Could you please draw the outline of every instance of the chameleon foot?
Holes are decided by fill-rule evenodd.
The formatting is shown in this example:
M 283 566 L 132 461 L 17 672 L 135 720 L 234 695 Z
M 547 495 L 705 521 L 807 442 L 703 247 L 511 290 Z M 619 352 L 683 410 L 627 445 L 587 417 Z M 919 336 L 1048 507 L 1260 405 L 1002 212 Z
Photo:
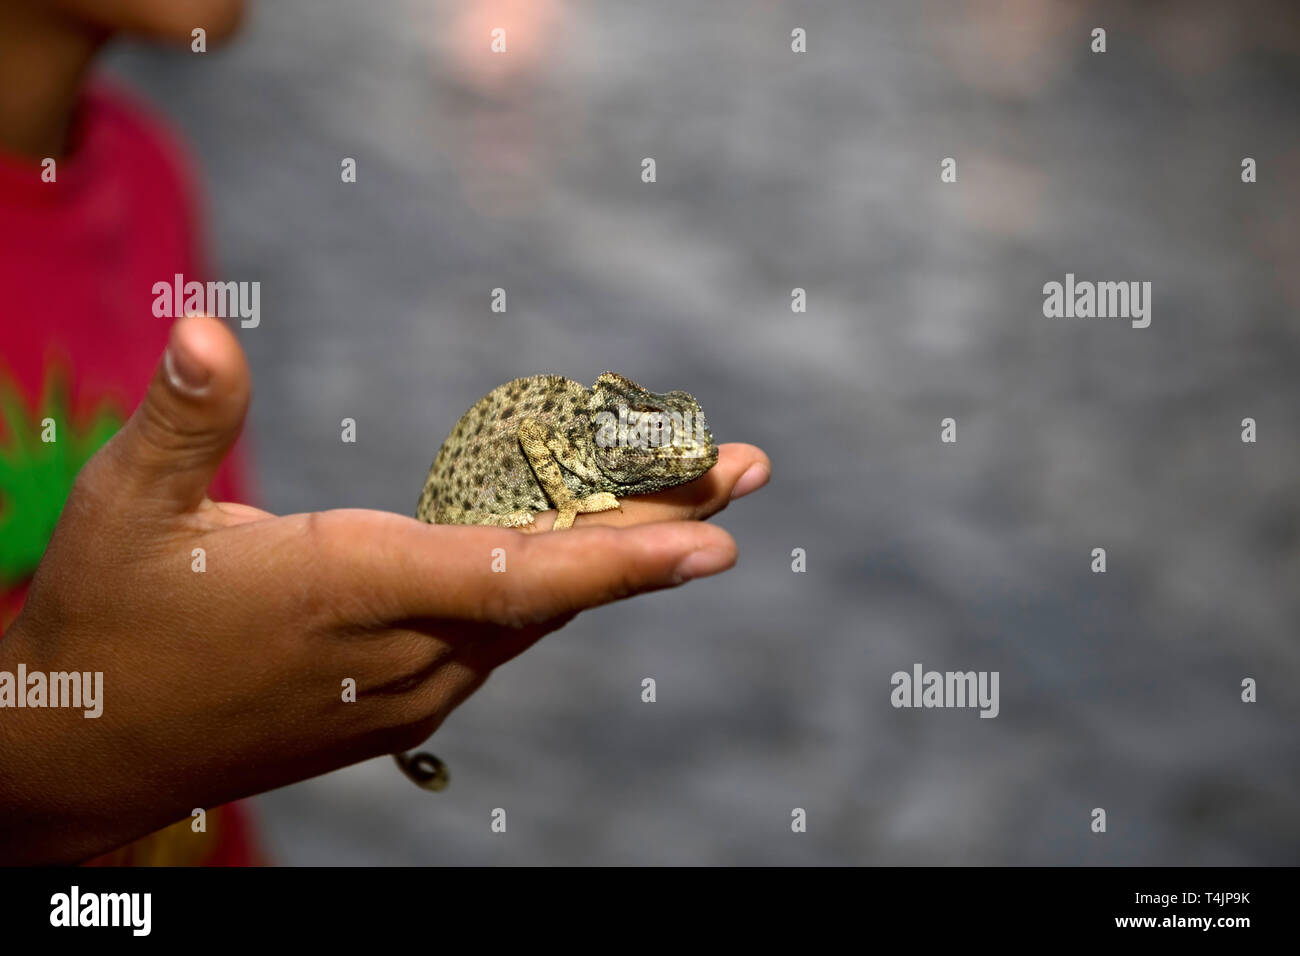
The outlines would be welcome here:
M 507 515 L 502 520 L 502 527 L 515 528 L 523 530 L 532 530 L 528 527 L 534 525 L 534 513 L 527 511 L 520 511 Z
M 571 500 L 559 507 L 553 530 L 567 529 L 573 525 L 577 514 L 584 513 L 593 513 L 617 509 L 621 507 L 615 495 L 605 492 L 589 494 L 581 499 Z

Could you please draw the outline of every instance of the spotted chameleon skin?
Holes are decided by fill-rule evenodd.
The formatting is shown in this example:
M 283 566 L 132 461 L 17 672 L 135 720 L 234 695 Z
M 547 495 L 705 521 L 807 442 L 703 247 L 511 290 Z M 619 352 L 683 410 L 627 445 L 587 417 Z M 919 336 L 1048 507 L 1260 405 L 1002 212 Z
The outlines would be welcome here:
M 568 527 L 576 514 L 618 507 L 618 498 L 652 492 L 691 481 L 717 463 L 717 448 L 698 402 L 685 391 L 654 393 L 615 373 L 605 372 L 591 388 L 559 375 L 536 375 L 508 382 L 484 396 L 462 417 L 440 449 L 430 469 L 415 512 L 418 519 L 438 524 L 480 524 L 527 528 L 536 513 L 555 507 L 559 513 L 555 528 Z

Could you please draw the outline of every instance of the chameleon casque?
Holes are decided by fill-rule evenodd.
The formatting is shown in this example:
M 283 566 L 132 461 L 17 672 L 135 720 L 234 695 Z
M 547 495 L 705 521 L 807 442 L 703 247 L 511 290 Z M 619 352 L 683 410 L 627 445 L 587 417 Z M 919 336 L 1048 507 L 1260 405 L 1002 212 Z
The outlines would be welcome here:
M 438 451 L 417 503 L 416 518 L 430 523 L 491 525 L 533 531 L 535 514 L 553 507 L 557 512 L 553 530 L 571 528 L 577 515 L 618 508 L 622 497 L 654 492 L 695 480 L 717 462 L 718 450 L 699 403 L 684 390 L 655 393 L 616 373 L 604 372 L 590 388 L 560 375 L 537 375 L 516 379 L 492 390 L 466 412 Z M 450 779 L 444 764 L 431 754 L 393 755 L 405 774 L 426 789 L 442 790 Z

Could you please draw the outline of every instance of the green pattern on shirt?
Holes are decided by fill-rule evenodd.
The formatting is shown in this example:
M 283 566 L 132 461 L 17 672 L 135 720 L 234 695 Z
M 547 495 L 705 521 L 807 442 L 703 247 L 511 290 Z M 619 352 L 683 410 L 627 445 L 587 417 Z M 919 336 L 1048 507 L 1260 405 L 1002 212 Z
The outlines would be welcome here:
M 111 402 L 102 401 L 88 418 L 77 422 L 71 418 L 67 377 L 52 369 L 46 375 L 44 394 L 36 410 L 31 410 L 11 380 L 0 374 L 0 587 L 9 587 L 31 576 L 45 550 L 77 473 L 87 460 L 120 428 L 123 419 Z

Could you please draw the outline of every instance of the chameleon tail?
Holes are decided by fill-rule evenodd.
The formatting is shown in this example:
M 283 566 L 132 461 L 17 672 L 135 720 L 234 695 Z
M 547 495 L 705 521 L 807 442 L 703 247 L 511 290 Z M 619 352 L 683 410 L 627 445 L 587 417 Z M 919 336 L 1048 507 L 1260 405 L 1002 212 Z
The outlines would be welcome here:
M 432 791 L 440 791 L 446 788 L 450 780 L 450 775 L 445 763 L 435 756 L 424 751 L 412 754 L 393 754 L 394 760 L 405 775 L 420 787 Z

